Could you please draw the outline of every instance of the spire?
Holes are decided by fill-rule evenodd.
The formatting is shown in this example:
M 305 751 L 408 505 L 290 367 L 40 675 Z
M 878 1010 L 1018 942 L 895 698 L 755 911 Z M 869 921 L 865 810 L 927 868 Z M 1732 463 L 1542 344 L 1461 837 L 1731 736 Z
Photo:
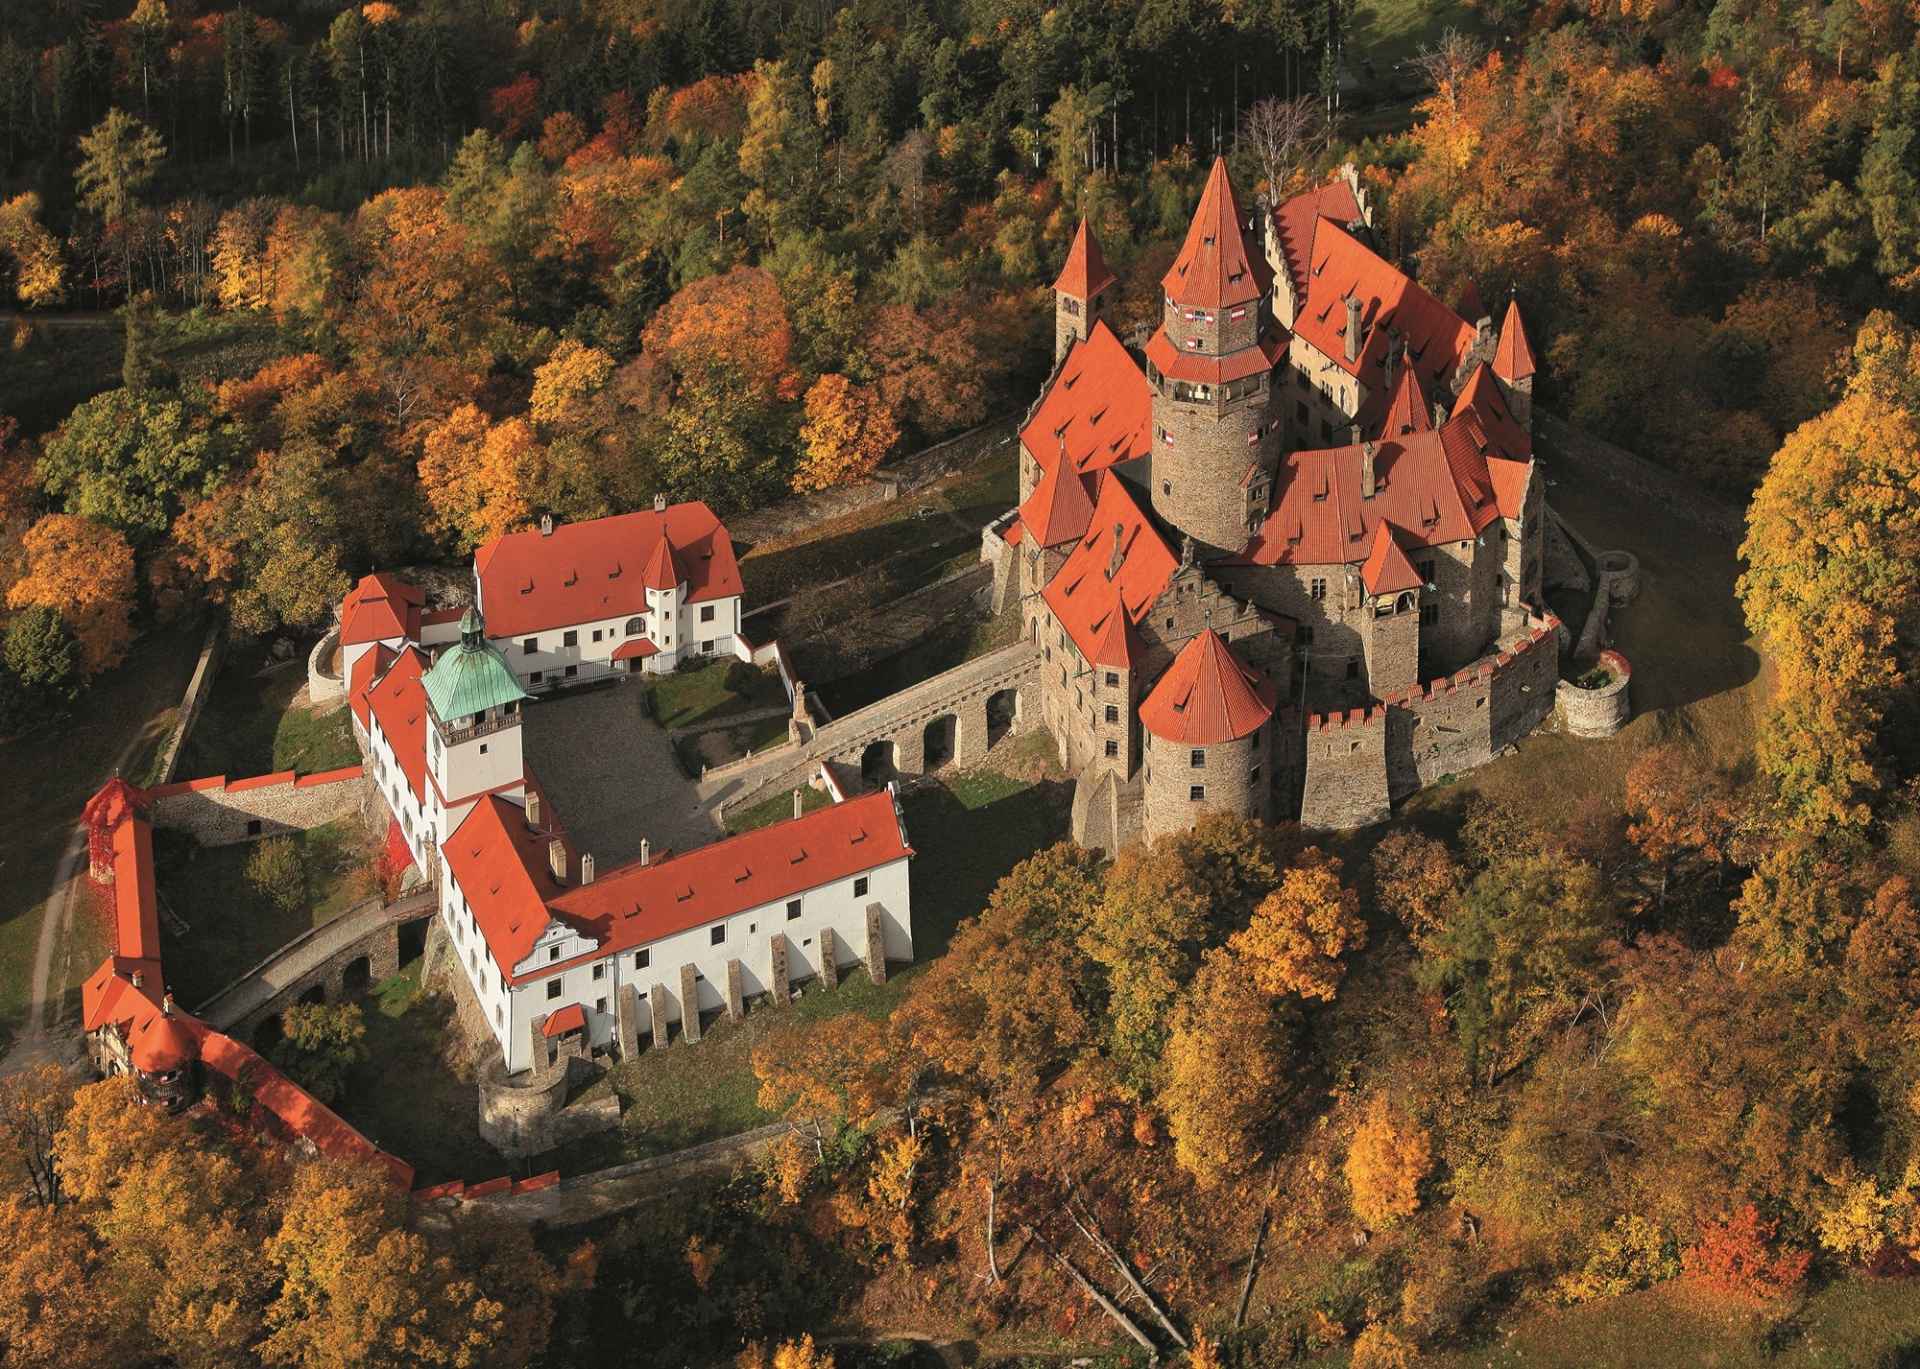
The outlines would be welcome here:
M 1494 373 L 1500 379 L 1511 384 L 1527 379 L 1534 375 L 1537 369 L 1534 355 L 1528 340 L 1516 300 L 1511 300 L 1500 330 L 1500 337 L 1493 364 Z
M 1077 540 L 1085 534 L 1091 523 L 1094 506 L 1085 478 L 1071 469 L 1071 462 L 1063 452 L 1053 466 L 1046 469 L 1028 500 L 1021 505 L 1020 518 L 1037 546 L 1050 547 Z
M 1096 236 L 1084 217 L 1080 222 L 1061 273 L 1052 286 L 1055 291 L 1084 301 L 1089 300 L 1113 283 L 1116 278 L 1105 262 Z
M 686 579 L 672 545 L 663 530 L 645 566 L 643 580 L 646 588 L 658 591 L 672 590 Z
M 1208 626 L 1185 646 L 1139 707 L 1141 723 L 1156 737 L 1181 744 L 1210 745 L 1249 736 L 1272 716 L 1276 699 L 1273 685 L 1241 662 L 1215 630 Z
M 470 605 L 463 614 L 459 622 L 459 628 L 462 646 L 469 650 L 477 649 L 484 644 L 484 621 L 476 606 Z
M 1373 546 L 1361 570 L 1362 581 L 1369 594 L 1376 596 L 1420 589 L 1422 583 L 1420 577 L 1400 546 L 1388 522 L 1383 520 L 1377 524 Z
M 1175 304 L 1195 308 L 1216 309 L 1255 302 L 1271 285 L 1271 272 L 1262 256 L 1249 252 L 1242 229 L 1243 215 L 1229 180 L 1224 159 L 1216 158 L 1181 250 L 1162 282 L 1167 295 Z
M 1433 429 L 1432 408 L 1416 368 L 1409 365 L 1401 368 L 1399 377 L 1388 404 L 1380 436 L 1383 441 Z

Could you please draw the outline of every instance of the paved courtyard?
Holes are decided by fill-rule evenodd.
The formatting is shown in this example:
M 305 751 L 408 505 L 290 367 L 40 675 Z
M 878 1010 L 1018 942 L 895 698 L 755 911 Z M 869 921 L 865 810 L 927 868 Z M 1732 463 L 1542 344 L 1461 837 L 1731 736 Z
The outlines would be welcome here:
M 656 854 L 668 847 L 681 851 L 716 840 L 722 831 L 676 763 L 665 731 L 641 713 L 642 689 L 617 685 L 538 699 L 527 706 L 524 726 L 525 756 L 577 850 L 592 853 L 600 871 L 638 857 L 642 838 L 650 839 Z

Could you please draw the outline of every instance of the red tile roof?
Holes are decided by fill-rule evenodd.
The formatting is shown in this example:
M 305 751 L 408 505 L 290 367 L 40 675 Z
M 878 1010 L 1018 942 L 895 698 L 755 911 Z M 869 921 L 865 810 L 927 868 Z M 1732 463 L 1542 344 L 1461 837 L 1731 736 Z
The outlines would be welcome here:
M 1337 366 L 1360 379 L 1369 391 L 1371 409 L 1363 407 L 1359 421 L 1371 431 L 1385 405 L 1384 363 L 1390 343 L 1389 329 L 1406 341 L 1405 363 L 1418 369 L 1431 394 L 1443 390 L 1475 341 L 1476 331 L 1404 274 L 1340 226 L 1323 218 L 1314 236 L 1307 294 L 1293 328 Z M 1346 360 L 1347 298 L 1351 295 L 1361 300 L 1362 345 L 1356 361 Z
M 1088 478 L 1075 472 L 1064 471 L 1062 463 L 1045 470 L 1034 490 L 1020 510 L 1021 525 L 1035 538 L 1038 546 L 1049 547 L 1076 540 L 1085 535 L 1093 513 L 1093 500 L 1088 488 Z
M 586 1024 L 584 1010 L 580 1004 L 574 1002 L 548 1016 L 542 1027 L 543 1036 L 550 1038 L 559 1036 L 569 1031 L 584 1031 Z
M 1405 436 L 1412 433 L 1430 431 L 1434 426 L 1431 408 L 1426 391 L 1415 368 L 1403 366 L 1387 405 L 1380 432 L 1382 438 Z
M 611 659 L 617 661 L 647 657 L 657 653 L 659 649 L 650 639 L 643 637 L 634 637 L 626 640 L 612 652 Z
M 1145 349 L 1146 357 L 1160 373 L 1174 380 L 1211 385 L 1222 385 L 1273 369 L 1285 354 L 1286 338 L 1284 333 L 1269 330 L 1252 345 L 1219 357 L 1182 351 L 1168 338 L 1163 324 L 1152 336 Z
M 1249 736 L 1272 716 L 1277 696 L 1273 683 L 1241 662 L 1214 629 L 1206 628 L 1184 647 L 1139 707 L 1140 722 L 1158 738 L 1180 744 L 1208 745 Z
M 362 578 L 349 592 L 342 604 L 340 643 L 347 645 L 396 638 L 413 640 L 418 638 L 424 598 L 420 590 L 387 573 L 377 573 Z
M 1532 453 L 1532 437 L 1512 416 L 1505 397 L 1491 370 L 1485 363 L 1477 364 L 1456 400 L 1452 413 L 1457 419 L 1471 415 L 1477 421 L 1495 451 L 1511 460 L 1530 460 Z
M 354 664 L 348 682 L 350 708 L 363 729 L 369 726 L 369 715 L 367 693 L 374 681 L 393 663 L 396 653 L 382 643 L 359 655 Z
M 1511 383 L 1528 378 L 1536 373 L 1536 364 L 1516 300 L 1510 300 L 1501 328 L 1493 365 L 1494 372 L 1501 379 Z
M 144 792 L 115 778 L 93 796 L 83 810 L 83 817 L 95 839 L 105 839 L 108 849 L 99 853 L 109 859 L 113 876 L 111 887 L 113 906 L 112 945 L 114 956 L 130 960 L 159 960 L 160 932 L 153 869 L 151 826 L 138 809 L 147 800 Z
M 1359 446 L 1296 452 L 1285 458 L 1278 500 L 1247 549 L 1232 562 L 1244 564 L 1340 565 L 1362 563 L 1372 549 L 1376 526 L 1390 520 L 1406 542 L 1419 547 L 1472 538 L 1500 515 L 1477 424 L 1453 418 L 1442 429 L 1385 439 L 1375 446 L 1376 492 L 1372 499 L 1361 498 L 1363 453 Z
M 1104 320 L 1098 320 L 1085 340 L 1076 340 L 1048 388 L 1021 429 L 1021 444 L 1043 470 L 1052 468 L 1064 451 L 1075 472 L 1090 475 L 1119 463 L 1152 454 L 1151 396 L 1144 373 Z
M 1116 665 L 1123 662 L 1099 658 L 1116 656 L 1128 641 L 1121 627 L 1138 622 L 1164 591 L 1177 566 L 1176 558 L 1134 501 L 1121 479 L 1110 473 L 1102 477 L 1088 534 L 1078 543 L 1043 592 L 1046 603 L 1087 660 Z M 1122 554 L 1117 574 L 1109 575 L 1116 538 Z
M 1399 545 L 1394 530 L 1389 522 L 1382 520 L 1376 526 L 1373 547 L 1361 570 L 1362 581 L 1370 595 L 1392 594 L 1421 588 L 1423 582 Z
M 1337 177 L 1327 183 L 1288 199 L 1274 211 L 1273 219 L 1276 238 L 1298 300 L 1307 294 L 1312 245 L 1319 220 L 1323 217 L 1342 225 L 1361 221 L 1361 209 L 1345 178 Z
M 427 702 L 422 680 L 424 662 L 416 647 L 404 648 L 383 675 L 366 691 L 367 707 L 387 739 L 417 801 L 425 803 Z
M 442 846 L 442 854 L 461 889 L 501 973 L 511 979 L 514 966 L 526 958 L 549 922 L 547 902 L 562 892 L 562 886 L 552 877 L 547 844 L 560 834 L 530 827 L 523 807 L 492 794 L 478 802 Z
M 149 1074 L 165 1073 L 181 1068 L 198 1056 L 198 1039 L 183 1023 L 181 1014 L 162 1007 L 154 1007 L 147 1011 L 137 1011 L 128 1034 L 129 1058 L 136 1069 Z
M 686 576 L 669 540 L 663 537 L 656 540 L 647 562 L 643 578 L 646 589 L 658 591 L 673 590 L 686 581 Z
M 689 602 L 736 596 L 743 592 L 736 557 L 728 531 L 706 504 L 697 501 L 671 505 L 663 513 L 649 510 L 558 526 L 547 536 L 535 529 L 507 534 L 480 547 L 474 560 L 490 637 L 509 637 L 596 620 L 625 617 L 646 612 L 645 582 L 656 565 L 661 540 L 668 542 L 688 585 Z
M 1097 240 L 1086 220 L 1081 219 L 1061 273 L 1054 283 L 1053 290 L 1086 301 L 1114 282 L 1116 278 L 1105 262 Z
M 1192 308 L 1216 310 L 1259 300 L 1271 286 L 1271 273 L 1263 257 L 1248 250 L 1243 231 L 1245 221 L 1229 181 L 1224 158 L 1216 157 L 1183 245 L 1162 282 L 1166 294 L 1175 304 Z
M 1468 280 L 1462 288 L 1459 296 L 1454 305 L 1454 312 L 1466 322 L 1477 324 L 1480 319 L 1490 316 L 1473 282 Z

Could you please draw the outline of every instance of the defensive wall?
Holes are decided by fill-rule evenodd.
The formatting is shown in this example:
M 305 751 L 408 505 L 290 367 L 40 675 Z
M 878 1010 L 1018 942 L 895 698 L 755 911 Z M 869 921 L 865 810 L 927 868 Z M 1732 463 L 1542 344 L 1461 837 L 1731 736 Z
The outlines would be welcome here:
M 171 780 L 185 742 L 208 698 L 217 672 L 224 636 L 217 622 L 208 632 L 182 700 L 178 717 L 157 771 L 159 781 L 163 783 Z
M 1584 685 L 1579 682 L 1584 676 L 1559 681 L 1557 700 L 1562 722 L 1571 735 L 1588 738 L 1603 738 L 1617 733 L 1630 718 L 1630 696 L 1631 666 L 1624 656 L 1612 649 L 1600 652 L 1594 665 L 1596 670 L 1605 673 L 1607 679 L 1596 685 Z
M 310 703 L 316 705 L 346 697 L 346 684 L 335 657 L 340 639 L 340 624 L 336 621 L 310 651 L 307 663 L 308 698 Z
M 304 831 L 359 811 L 367 785 L 363 765 L 303 776 L 291 770 L 237 780 L 219 776 L 157 786 L 147 791 L 151 817 L 156 827 L 187 831 L 202 846 L 228 845 L 294 831 Z
M 1304 783 L 1300 809 L 1303 826 L 1341 829 L 1366 825 L 1389 816 L 1390 804 L 1443 777 L 1482 765 L 1544 723 L 1555 708 L 1562 630 L 1558 619 L 1549 614 L 1529 620 L 1523 632 L 1497 651 L 1453 675 L 1406 689 L 1368 707 L 1307 716 L 1304 732 Z

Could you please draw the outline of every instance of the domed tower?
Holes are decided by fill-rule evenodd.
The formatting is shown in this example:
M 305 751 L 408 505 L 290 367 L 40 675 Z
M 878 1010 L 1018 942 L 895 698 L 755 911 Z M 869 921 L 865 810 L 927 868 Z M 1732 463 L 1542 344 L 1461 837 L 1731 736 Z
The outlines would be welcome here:
M 1216 159 L 1182 249 L 1164 279 L 1163 321 L 1146 348 L 1155 430 L 1151 474 L 1151 501 L 1161 518 L 1209 549 L 1230 552 L 1242 550 L 1266 512 L 1280 458 L 1280 434 L 1271 378 L 1284 348 L 1270 318 L 1272 273 L 1263 257 L 1247 249 L 1241 214 L 1222 159 Z
M 160 1104 L 172 1113 L 180 1111 L 198 1098 L 200 1090 L 195 1066 L 199 1058 L 199 1040 L 175 1012 L 170 992 L 158 1007 L 141 1012 L 128 1030 L 128 1059 L 141 1096 L 148 1101 Z
M 1083 341 L 1090 336 L 1094 323 L 1102 314 L 1109 289 L 1117 280 L 1105 262 L 1096 237 L 1084 218 L 1080 223 L 1063 268 L 1053 287 L 1056 298 L 1056 365 L 1077 341 Z
M 458 824 L 452 810 L 485 794 L 498 793 L 517 800 L 523 792 L 524 768 L 520 727 L 522 702 L 528 698 L 500 651 L 486 641 L 484 620 L 478 610 L 470 607 L 460 621 L 460 640 L 445 651 L 422 678 L 432 726 L 428 733 L 428 760 L 434 786 L 449 811 L 448 829 Z
M 1220 811 L 1263 820 L 1269 815 L 1272 784 L 1269 760 L 1276 691 L 1272 682 L 1240 661 L 1225 641 L 1209 626 L 1186 645 L 1140 705 L 1139 714 L 1146 742 L 1145 831 L 1149 839 L 1190 828 L 1205 811 Z

